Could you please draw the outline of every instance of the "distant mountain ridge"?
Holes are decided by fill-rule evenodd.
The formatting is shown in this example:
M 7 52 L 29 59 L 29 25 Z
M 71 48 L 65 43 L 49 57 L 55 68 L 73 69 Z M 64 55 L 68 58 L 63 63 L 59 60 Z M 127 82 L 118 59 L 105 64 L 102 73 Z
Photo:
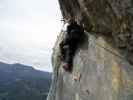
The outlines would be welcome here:
M 45 72 L 37 70 L 30 66 L 23 65 L 18 63 L 14 64 L 8 64 L 0 62 L 0 100 L 45 100 L 47 96 L 47 92 L 48 93 L 51 81 L 51 73 L 47 72 Z

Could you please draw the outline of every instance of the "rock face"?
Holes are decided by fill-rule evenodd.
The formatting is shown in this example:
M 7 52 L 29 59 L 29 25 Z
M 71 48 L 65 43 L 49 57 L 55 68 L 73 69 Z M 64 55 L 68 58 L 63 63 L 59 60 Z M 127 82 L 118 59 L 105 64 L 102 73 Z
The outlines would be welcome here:
M 64 71 L 61 66 L 62 64 L 59 58 L 60 53 L 59 48 L 59 42 L 63 39 L 64 33 L 62 31 L 58 37 L 57 41 L 53 50 L 52 62 L 54 71 L 53 77 L 53 81 L 51 87 L 48 98 L 47 100 L 133 100 L 133 33 L 132 35 L 133 29 L 133 4 L 132 0 L 59 0 L 60 5 L 63 17 L 66 18 L 73 16 L 76 18 L 79 23 L 84 24 L 85 29 L 85 33 L 84 42 L 80 44 L 80 46 L 75 55 L 74 60 L 73 72 L 71 74 Z

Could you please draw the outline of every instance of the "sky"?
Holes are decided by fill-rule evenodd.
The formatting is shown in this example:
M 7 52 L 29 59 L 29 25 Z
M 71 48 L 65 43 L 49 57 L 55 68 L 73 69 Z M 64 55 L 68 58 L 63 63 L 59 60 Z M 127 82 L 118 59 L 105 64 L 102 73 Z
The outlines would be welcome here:
M 56 40 L 57 36 L 59 33 L 61 29 L 62 24 L 60 20 L 61 20 L 61 15 L 58 3 L 58 0 L 0 0 L 0 60 L 1 62 L 12 63 L 19 63 L 34 66 L 34 68 L 41 70 L 48 71 L 52 72 L 51 57 L 52 49 Z

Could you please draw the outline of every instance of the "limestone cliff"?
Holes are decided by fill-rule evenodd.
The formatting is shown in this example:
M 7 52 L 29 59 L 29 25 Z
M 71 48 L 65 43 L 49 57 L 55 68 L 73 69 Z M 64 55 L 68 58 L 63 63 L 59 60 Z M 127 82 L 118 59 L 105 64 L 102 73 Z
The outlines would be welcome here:
M 84 24 L 85 29 L 85 33 L 84 42 L 80 44 L 80 46 L 74 58 L 74 65 L 72 74 L 65 72 L 61 67 L 61 62 L 59 58 L 60 53 L 59 50 L 59 43 L 63 38 L 64 32 L 61 32 L 58 37 L 57 41 L 53 50 L 52 62 L 54 71 L 53 76 L 53 80 L 48 98 L 48 100 L 133 100 L 133 1 L 131 0 L 59 0 L 61 11 L 64 18 L 70 17 L 71 16 L 75 16 L 79 23 Z

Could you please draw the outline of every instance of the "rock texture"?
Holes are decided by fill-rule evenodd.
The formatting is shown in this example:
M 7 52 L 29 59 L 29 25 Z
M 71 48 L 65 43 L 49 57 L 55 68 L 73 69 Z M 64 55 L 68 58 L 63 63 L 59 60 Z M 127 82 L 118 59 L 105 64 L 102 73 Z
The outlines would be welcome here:
M 71 74 L 64 71 L 61 66 L 62 64 L 59 58 L 60 55 L 59 46 L 60 41 L 62 40 L 65 32 L 61 32 L 54 47 L 53 52 L 52 61 L 54 72 L 53 76 L 53 80 L 48 98 L 48 100 L 133 100 L 133 33 L 132 35 L 133 29 L 133 4 L 132 0 L 59 0 L 60 5 L 63 17 L 66 18 L 73 16 L 76 18 L 79 23 L 84 24 L 85 30 L 85 35 L 83 43 L 81 43 L 79 48 L 74 58 L 74 64 L 73 71 Z
M 132 55 L 130 56 L 133 56 L 133 33 L 133 1 L 131 0 L 59 0 L 60 5 L 63 17 L 65 18 L 69 18 L 71 16 L 75 17 L 79 23 L 84 24 L 85 28 L 88 32 L 92 32 L 94 33 L 106 35 L 106 36 L 111 38 L 112 36 L 114 43 L 115 41 L 115 46 L 116 46 L 123 49 L 129 53 L 125 53 L 126 56 Z M 130 59 L 132 57 L 129 57 L 129 61 L 131 61 L 131 63 L 133 63 L 133 59 Z

